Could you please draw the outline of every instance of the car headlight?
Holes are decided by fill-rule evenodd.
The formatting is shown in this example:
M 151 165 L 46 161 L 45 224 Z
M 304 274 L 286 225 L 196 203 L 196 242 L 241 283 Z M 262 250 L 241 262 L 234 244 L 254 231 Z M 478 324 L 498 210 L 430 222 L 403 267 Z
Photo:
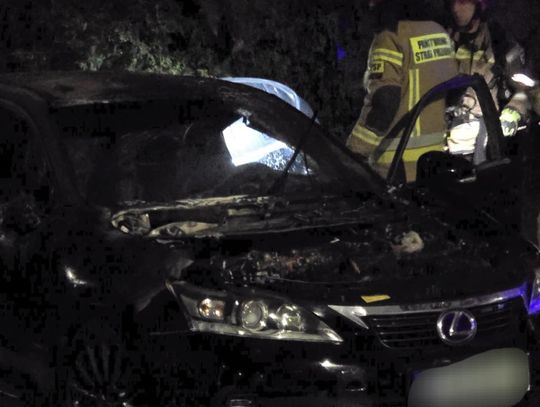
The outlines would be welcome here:
M 176 282 L 169 285 L 169 288 L 185 308 L 192 331 L 209 332 L 216 334 L 279 340 L 289 340 L 313 342 L 326 342 L 339 343 L 344 340 L 315 315 L 301 307 L 282 299 L 265 294 L 261 295 L 255 291 L 232 293 L 201 289 L 185 282 Z
M 540 312 L 540 269 L 535 269 L 535 277 L 532 286 L 529 305 L 529 314 L 536 314 Z

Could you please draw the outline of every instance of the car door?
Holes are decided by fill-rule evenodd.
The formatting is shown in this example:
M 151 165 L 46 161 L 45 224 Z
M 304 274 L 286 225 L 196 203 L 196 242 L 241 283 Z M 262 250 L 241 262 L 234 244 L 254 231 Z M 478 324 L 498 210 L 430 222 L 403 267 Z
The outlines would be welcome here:
M 443 200 L 457 202 L 466 209 L 473 209 L 482 211 L 508 228 L 515 231 L 519 230 L 520 198 L 519 190 L 520 182 L 520 172 L 519 157 L 512 145 L 503 137 L 497 112 L 487 85 L 480 75 L 460 76 L 435 87 L 423 97 L 411 112 L 403 125 L 403 131 L 397 151 L 388 173 L 387 180 L 391 185 L 398 185 L 404 182 L 401 159 L 416 119 L 425 106 L 433 99 L 472 88 L 476 93 L 482 109 L 483 123 L 487 131 L 487 143 L 479 142 L 475 143 L 474 152 L 470 154 L 457 154 L 448 150 L 444 152 L 432 151 L 421 156 L 417 164 L 417 181 L 408 187 L 418 189 L 426 189 Z M 479 161 L 476 157 L 482 157 Z

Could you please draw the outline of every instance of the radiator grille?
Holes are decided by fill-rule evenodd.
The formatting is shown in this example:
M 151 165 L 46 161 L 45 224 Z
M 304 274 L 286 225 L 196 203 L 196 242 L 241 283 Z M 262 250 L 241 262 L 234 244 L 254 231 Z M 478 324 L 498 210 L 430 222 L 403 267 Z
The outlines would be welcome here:
M 438 346 L 442 344 L 436 329 L 436 324 L 441 311 L 420 313 L 372 316 L 367 318 L 368 323 L 385 346 L 393 348 L 413 348 L 429 346 Z M 506 330 L 517 320 L 523 311 L 523 301 L 519 298 L 509 300 L 488 305 L 465 308 L 473 314 L 476 319 L 478 329 L 476 337 L 497 334 Z

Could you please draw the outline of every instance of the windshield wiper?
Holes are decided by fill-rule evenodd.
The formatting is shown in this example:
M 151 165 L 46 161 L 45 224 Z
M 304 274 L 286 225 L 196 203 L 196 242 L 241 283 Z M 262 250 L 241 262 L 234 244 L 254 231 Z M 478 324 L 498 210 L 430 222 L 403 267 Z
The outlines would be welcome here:
M 266 194 L 269 195 L 276 195 L 281 192 L 284 186 L 288 176 L 290 169 L 294 163 L 305 141 L 310 133 L 314 123 L 317 119 L 318 112 L 316 110 L 311 117 L 310 124 L 306 132 L 301 136 L 297 145 L 292 155 L 282 172 L 273 184 L 271 185 Z

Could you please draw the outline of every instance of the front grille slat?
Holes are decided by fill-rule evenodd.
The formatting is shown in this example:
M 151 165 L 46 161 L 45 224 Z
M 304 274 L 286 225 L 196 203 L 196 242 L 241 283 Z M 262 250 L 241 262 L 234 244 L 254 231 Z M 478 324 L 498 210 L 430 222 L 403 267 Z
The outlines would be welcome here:
M 409 342 L 414 341 L 420 341 L 436 339 L 438 338 L 437 335 L 427 335 L 429 336 L 424 336 L 412 338 L 406 338 L 392 339 L 386 340 L 386 342 L 391 343 Z
M 484 327 L 483 326 L 482 333 L 488 331 L 500 329 L 504 328 L 510 324 L 506 323 L 503 323 L 505 324 L 501 324 L 489 326 Z
M 424 346 L 442 346 L 442 342 L 439 338 L 436 328 L 437 321 L 442 311 L 434 311 L 410 314 L 377 315 L 366 318 L 370 326 L 375 332 L 380 341 L 387 347 L 396 348 L 416 348 Z M 477 335 L 487 334 L 492 335 L 509 328 L 523 311 L 523 305 L 520 297 L 493 304 L 465 308 L 475 316 L 478 328 Z
M 436 324 L 436 320 L 435 320 L 427 322 L 413 324 L 415 323 L 407 324 L 393 324 L 389 323 L 383 324 L 373 324 L 374 327 L 382 329 L 406 329 L 410 327 L 425 327 L 429 328 Z
M 478 324 L 483 323 L 481 324 L 489 325 L 497 323 L 501 321 L 504 321 L 509 322 L 510 317 L 508 315 L 504 315 L 494 318 L 485 318 L 487 317 L 477 318 L 477 320 Z
M 398 323 L 402 322 L 409 323 L 416 320 L 420 321 L 424 321 L 427 319 L 433 319 L 433 314 L 429 313 L 427 314 L 423 313 L 421 314 L 411 314 L 407 316 L 400 316 L 392 317 L 394 316 L 374 317 L 370 318 L 375 322 L 381 323 L 388 322 L 394 322 Z
M 433 330 L 430 328 L 420 328 L 418 329 L 401 330 L 387 331 L 379 331 L 378 334 L 383 336 L 386 335 L 401 335 L 414 334 L 424 332 L 429 332 Z

